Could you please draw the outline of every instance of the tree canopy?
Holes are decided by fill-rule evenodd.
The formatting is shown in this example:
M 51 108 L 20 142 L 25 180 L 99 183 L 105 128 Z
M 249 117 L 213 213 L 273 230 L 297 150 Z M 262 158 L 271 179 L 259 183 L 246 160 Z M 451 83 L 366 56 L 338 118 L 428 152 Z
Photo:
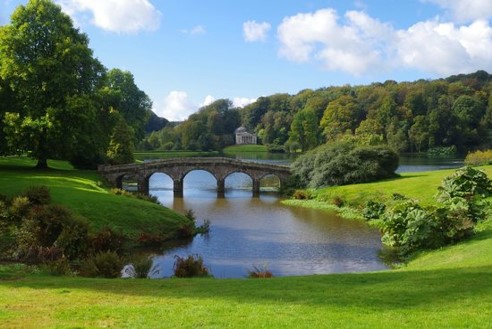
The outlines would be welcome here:
M 144 136 L 152 105 L 147 95 L 137 87 L 130 72 L 114 69 L 107 71 L 90 49 L 88 37 L 73 26 L 72 20 L 52 0 L 31 0 L 24 6 L 19 6 L 12 15 L 10 23 L 0 28 L 0 142 L 0 154 L 27 153 L 38 160 L 38 168 L 46 168 L 48 158 L 65 159 L 80 167 L 91 167 L 108 160 L 108 154 L 115 155 L 115 148 L 131 150 L 135 142 Z M 113 156 L 112 161 L 131 161 L 129 156 Z M 134 137 L 129 139 L 120 137 L 122 131 Z

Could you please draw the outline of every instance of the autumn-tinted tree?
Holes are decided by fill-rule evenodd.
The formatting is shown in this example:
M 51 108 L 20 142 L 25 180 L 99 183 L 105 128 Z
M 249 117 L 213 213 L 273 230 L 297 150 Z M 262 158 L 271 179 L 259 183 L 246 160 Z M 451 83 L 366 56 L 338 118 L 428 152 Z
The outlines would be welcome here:
M 75 120 L 66 122 L 59 121 L 66 116 L 59 113 L 69 110 L 68 102 L 75 97 L 92 94 L 96 90 L 104 72 L 104 68 L 93 56 L 92 50 L 88 46 L 89 41 L 86 35 L 79 32 L 74 26 L 70 18 L 62 12 L 60 7 L 49 0 L 31 0 L 24 6 L 19 6 L 13 14 L 10 23 L 2 28 L 0 34 L 0 75 L 15 94 L 16 105 L 6 110 L 16 114 L 5 117 L 5 124 L 13 129 L 6 129 L 11 133 L 8 137 L 9 142 L 31 153 L 38 161 L 37 167 L 47 167 L 47 158 L 52 157 L 67 158 L 65 143 L 66 133 L 75 134 L 80 131 L 68 129 L 72 124 L 74 128 L 80 123 Z M 80 137 L 72 135 L 69 139 Z M 63 126 L 63 131 L 59 130 Z

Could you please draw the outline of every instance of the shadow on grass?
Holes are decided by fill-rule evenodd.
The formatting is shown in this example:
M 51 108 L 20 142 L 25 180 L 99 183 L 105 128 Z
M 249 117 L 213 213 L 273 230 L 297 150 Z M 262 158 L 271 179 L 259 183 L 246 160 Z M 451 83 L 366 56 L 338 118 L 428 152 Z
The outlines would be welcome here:
M 84 290 L 90 293 L 106 293 L 114 295 L 115 301 L 125 296 L 160 298 L 165 303 L 166 298 L 191 299 L 197 302 L 213 299 L 219 299 L 234 303 L 277 304 L 305 304 L 324 307 L 358 307 L 376 310 L 387 310 L 411 307 L 442 307 L 460 300 L 466 300 L 471 303 L 487 301 L 492 304 L 492 266 L 418 271 L 399 271 L 356 274 L 330 275 L 299 277 L 285 277 L 266 280 L 242 279 L 173 279 L 151 280 L 94 279 L 51 277 L 38 277 L 34 276 L 15 281 L 0 281 L 0 285 L 6 287 L 57 290 Z

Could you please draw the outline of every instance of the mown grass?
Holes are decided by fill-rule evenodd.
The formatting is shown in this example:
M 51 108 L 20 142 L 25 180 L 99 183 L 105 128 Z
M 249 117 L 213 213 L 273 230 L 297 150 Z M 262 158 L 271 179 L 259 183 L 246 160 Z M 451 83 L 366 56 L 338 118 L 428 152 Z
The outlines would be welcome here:
M 31 186 L 48 186 L 54 203 L 66 205 L 75 213 L 88 219 L 91 226 L 95 230 L 105 227 L 111 227 L 118 231 L 135 237 L 142 231 L 155 233 L 165 231 L 172 232 L 188 220 L 183 216 L 159 205 L 128 197 L 114 195 L 104 188 L 96 171 L 75 170 L 65 162 L 59 161 L 49 161 L 49 170 L 40 170 L 34 169 L 35 162 L 27 158 L 5 157 L 0 157 L 0 193 L 11 197 L 21 193 Z
M 226 147 L 223 149 L 223 153 L 228 154 L 244 153 L 253 152 L 268 152 L 267 147 L 264 145 L 257 145 L 250 144 L 246 145 L 234 145 Z
M 312 200 L 285 200 L 284 203 L 288 205 L 333 210 L 344 213 L 350 217 L 358 217 L 353 209 L 362 209 L 368 200 L 384 202 L 392 200 L 394 192 L 400 194 L 408 198 L 417 200 L 425 204 L 432 204 L 436 202 L 435 196 L 443 178 L 454 173 L 454 169 L 427 172 L 405 173 L 396 178 L 370 183 L 328 187 L 316 190 L 309 190 Z M 486 172 L 489 177 L 492 177 L 492 166 L 483 166 L 478 168 Z M 339 208 L 334 204 L 341 201 L 346 207 Z
M 471 239 L 460 244 L 421 254 L 404 267 L 397 270 L 368 273 L 286 277 L 267 279 L 166 279 L 154 280 L 92 279 L 48 276 L 16 265 L 0 265 L 0 326 L 6 328 L 246 328 L 492 328 L 492 218 L 479 225 L 479 233 Z M 434 193 L 434 180 L 445 173 L 419 175 L 413 182 L 423 188 L 421 195 Z M 404 186 L 395 180 L 394 187 Z

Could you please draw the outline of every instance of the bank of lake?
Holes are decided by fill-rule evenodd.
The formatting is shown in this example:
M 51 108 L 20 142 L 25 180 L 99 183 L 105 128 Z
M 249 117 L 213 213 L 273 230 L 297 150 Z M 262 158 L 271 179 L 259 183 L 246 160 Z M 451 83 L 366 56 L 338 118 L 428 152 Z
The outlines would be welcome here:
M 369 273 L 284 277 L 265 280 L 241 279 L 176 279 L 154 280 L 97 279 L 61 277 L 54 277 L 22 265 L 0 265 L 0 320 L 4 328 L 77 327 L 125 327 L 138 328 L 161 327 L 186 328 L 198 327 L 245 328 L 307 328 L 326 327 L 349 328 L 379 328 L 383 327 L 402 328 L 489 328 L 492 314 L 492 218 L 477 226 L 478 233 L 471 239 L 456 245 L 420 254 L 402 269 Z M 69 204 L 79 197 L 84 198 L 94 193 L 94 197 L 87 200 L 94 202 L 105 194 L 98 185 L 95 173 L 73 171 L 69 175 L 63 170 L 42 174 L 14 169 L 1 168 L 0 193 L 20 191 L 23 185 L 48 183 L 55 192 L 54 199 Z M 442 177 L 450 172 L 409 174 L 399 179 L 337 188 L 337 193 L 349 201 L 373 193 L 384 196 L 395 192 L 424 199 L 431 198 Z M 322 203 L 324 198 L 330 198 L 327 189 L 317 192 L 315 201 Z M 137 206 L 142 213 L 153 207 L 142 203 Z M 481 168 L 491 176 L 492 165 Z M 99 212 L 111 212 L 115 209 L 98 209 Z

